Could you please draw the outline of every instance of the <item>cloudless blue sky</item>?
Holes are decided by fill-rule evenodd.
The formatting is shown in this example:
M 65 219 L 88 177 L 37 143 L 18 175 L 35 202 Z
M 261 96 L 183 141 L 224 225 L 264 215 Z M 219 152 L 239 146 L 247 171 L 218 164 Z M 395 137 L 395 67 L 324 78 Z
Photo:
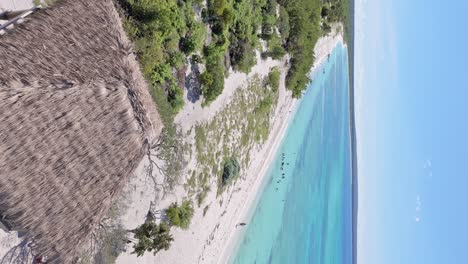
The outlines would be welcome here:
M 395 264 L 468 263 L 468 49 L 468 1 L 392 0 L 356 0 L 356 25 L 355 68 L 356 108 L 359 174 L 358 253 L 358 263 L 368 264 Z

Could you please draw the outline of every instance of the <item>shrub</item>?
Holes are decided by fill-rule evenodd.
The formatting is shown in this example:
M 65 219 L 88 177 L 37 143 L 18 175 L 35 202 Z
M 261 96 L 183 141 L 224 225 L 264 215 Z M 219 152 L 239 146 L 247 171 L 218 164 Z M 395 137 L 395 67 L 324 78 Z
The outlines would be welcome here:
M 231 9 L 227 8 L 225 8 L 221 16 L 223 24 L 226 25 L 230 23 L 231 23 L 233 17 L 233 13 Z
M 256 61 L 255 53 L 255 49 L 250 43 L 243 41 L 239 41 L 231 43 L 229 48 L 231 61 L 235 69 L 246 73 L 250 72 L 251 68 L 255 65 Z
M 148 221 L 131 231 L 135 234 L 135 238 L 139 241 L 133 246 L 134 252 L 133 250 L 132 254 L 137 254 L 137 256 L 142 256 L 146 251 L 151 252 L 152 250 L 155 255 L 158 251 L 170 249 L 169 248 L 173 239 L 169 232 L 170 228 L 165 222 L 161 222 L 159 225 L 152 221 Z
M 207 72 L 203 78 L 207 78 L 205 80 L 206 84 L 202 86 L 202 91 L 206 105 L 216 99 L 222 92 L 224 88 L 224 60 L 223 53 L 224 47 L 214 44 L 204 48 L 204 53 L 206 60 L 206 72 Z
M 274 26 L 276 22 L 276 17 L 273 15 L 265 15 L 263 16 L 262 33 L 262 38 L 265 39 L 271 39 L 272 35 L 275 34 L 274 27 Z
M 206 71 L 200 75 L 200 81 L 201 85 L 208 87 L 210 87 L 213 83 L 214 82 L 212 74 Z
M 322 1 L 298 0 L 279 0 L 278 2 L 285 7 L 289 17 L 290 29 L 289 36 L 287 39 L 287 48 L 291 58 L 290 62 L 291 66 L 286 79 L 286 84 L 288 89 L 292 90 L 294 97 L 299 97 L 309 81 L 308 74 L 314 62 L 314 54 L 313 50 L 318 38 L 322 35 L 322 31 L 320 27 L 321 17 Z
M 182 229 L 186 229 L 189 227 L 191 219 L 193 215 L 194 210 L 190 201 L 188 200 L 184 200 L 186 201 L 183 201 L 180 207 L 179 207 L 177 203 L 173 203 L 167 210 L 166 208 L 166 216 L 170 224 L 173 226 L 181 227 Z
M 195 51 L 196 44 L 195 43 L 190 37 L 182 37 L 180 41 L 180 47 L 182 51 L 186 54 L 189 54 Z
M 226 7 L 226 0 L 214 0 L 213 3 L 213 9 L 215 13 L 219 16 L 222 15 L 222 14 Z
M 191 53 L 201 49 L 203 45 L 205 37 L 206 31 L 206 30 L 202 22 L 197 21 L 193 19 L 192 15 L 187 23 L 188 27 L 188 30 L 185 36 L 180 39 L 180 48 L 186 55 L 191 54 Z
M 185 63 L 185 57 L 183 53 L 179 52 L 174 52 L 170 54 L 169 55 L 168 61 L 170 65 L 171 66 L 178 69 L 179 68 Z
M 274 46 L 273 46 L 270 52 L 271 57 L 276 60 L 281 59 L 286 53 L 285 49 L 280 45 L 276 45 Z
M 273 91 L 277 91 L 279 87 L 280 76 L 280 72 L 278 68 L 274 67 L 270 73 L 269 72 L 268 79 L 268 83 Z
M 168 92 L 168 96 L 167 98 L 172 107 L 172 108 L 174 112 L 178 112 L 183 106 L 184 104 L 183 95 L 183 91 L 180 87 L 175 84 L 171 84 L 169 87 Z
M 222 178 L 223 187 L 224 186 L 226 186 L 238 177 L 240 172 L 240 166 L 237 160 L 236 159 L 231 157 L 225 162 L 224 167 Z

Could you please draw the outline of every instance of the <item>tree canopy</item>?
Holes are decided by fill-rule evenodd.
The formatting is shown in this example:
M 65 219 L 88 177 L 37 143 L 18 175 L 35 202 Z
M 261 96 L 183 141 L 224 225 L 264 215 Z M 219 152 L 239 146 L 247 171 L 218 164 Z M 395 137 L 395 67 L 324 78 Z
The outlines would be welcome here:
M 173 240 L 173 236 L 169 233 L 171 228 L 164 222 L 162 222 L 158 225 L 153 221 L 147 221 L 141 225 L 133 231 L 135 237 L 138 241 L 133 247 L 134 249 L 133 254 L 137 254 L 137 256 L 142 256 L 146 251 L 156 253 L 162 250 L 168 250 Z

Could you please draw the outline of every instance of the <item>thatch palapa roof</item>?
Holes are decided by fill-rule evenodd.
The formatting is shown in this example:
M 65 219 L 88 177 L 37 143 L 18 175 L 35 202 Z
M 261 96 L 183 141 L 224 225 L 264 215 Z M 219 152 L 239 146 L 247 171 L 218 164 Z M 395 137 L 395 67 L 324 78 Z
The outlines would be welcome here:
M 160 134 L 161 123 L 137 64 L 130 52 L 130 44 L 123 31 L 112 0 L 63 0 L 53 7 L 32 15 L 28 21 L 16 27 L 0 38 L 0 214 L 11 226 L 13 230 L 23 231 L 31 242 L 34 254 L 47 255 L 50 263 L 70 263 L 75 259 L 80 246 L 100 221 L 144 155 L 149 142 Z

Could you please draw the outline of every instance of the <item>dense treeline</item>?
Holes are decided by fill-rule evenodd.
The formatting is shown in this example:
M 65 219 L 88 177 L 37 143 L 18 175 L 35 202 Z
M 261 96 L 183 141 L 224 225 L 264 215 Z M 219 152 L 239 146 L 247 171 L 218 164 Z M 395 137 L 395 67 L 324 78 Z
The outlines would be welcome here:
M 161 221 L 157 224 L 154 215 L 150 212 L 148 213 L 146 221 L 135 229 L 130 231 L 134 234 L 134 242 L 132 254 L 137 254 L 138 257 L 143 255 L 147 252 L 152 252 L 155 254 L 162 250 L 168 250 L 174 240 L 173 236 L 170 233 L 171 227 L 179 227 L 185 229 L 189 227 L 194 211 L 192 204 L 190 200 L 184 200 L 179 207 L 177 203 L 173 203 L 170 207 L 165 210 L 166 218 Z
M 119 0 L 125 13 L 124 27 L 136 44 L 137 51 L 145 76 L 150 82 L 155 97 L 165 95 L 165 100 L 156 99 L 160 110 L 169 108 L 159 104 L 168 104 L 172 110 L 170 116 L 183 107 L 184 74 L 188 56 L 195 53 L 202 55 L 201 61 L 206 67 L 206 72 L 200 76 L 201 90 L 207 105 L 223 92 L 225 75 L 231 67 L 236 70 L 248 73 L 256 63 L 255 50 L 260 49 L 260 39 L 267 41 L 267 50 L 263 51 L 262 57 L 270 56 L 275 59 L 280 59 L 288 52 L 291 56 L 291 68 L 287 76 L 287 87 L 293 91 L 293 95 L 299 97 L 309 80 L 307 75 L 314 61 L 313 47 L 320 36 L 329 32 L 334 22 L 347 22 L 348 0 L 177 0 Z M 201 10 L 200 16 L 196 16 L 195 9 Z
M 293 91 L 293 96 L 299 97 L 309 81 L 308 74 L 314 62 L 314 56 L 313 49 L 317 41 L 321 36 L 330 32 L 332 23 L 343 22 L 346 26 L 347 20 L 348 0 L 277 0 L 281 6 L 280 11 L 280 17 L 281 21 L 288 21 L 279 26 L 280 30 L 289 29 L 286 38 L 286 46 L 291 58 L 291 67 L 287 75 L 286 84 L 289 89 Z

